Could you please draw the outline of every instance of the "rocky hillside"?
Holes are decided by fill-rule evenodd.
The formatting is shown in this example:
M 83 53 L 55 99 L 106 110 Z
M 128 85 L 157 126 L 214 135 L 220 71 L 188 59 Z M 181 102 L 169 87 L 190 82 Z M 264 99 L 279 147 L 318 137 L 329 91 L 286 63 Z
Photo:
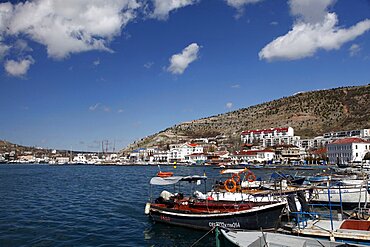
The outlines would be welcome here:
M 3 153 L 14 151 L 23 151 L 27 150 L 27 147 L 26 147 L 19 145 L 14 144 L 7 141 L 1 140 L 0 141 L 0 154 Z
M 206 137 L 215 136 L 221 134 L 229 136 L 229 138 L 237 138 L 242 130 L 292 126 L 295 130 L 295 133 L 303 138 L 313 137 L 326 132 L 341 130 L 347 130 L 361 128 L 370 128 L 370 84 L 365 86 L 347 87 L 299 93 L 292 96 L 257 105 L 218 115 L 179 124 L 158 133 L 142 139 L 126 147 L 123 151 L 128 151 L 140 147 L 145 147 L 161 145 L 185 141 L 197 137 Z

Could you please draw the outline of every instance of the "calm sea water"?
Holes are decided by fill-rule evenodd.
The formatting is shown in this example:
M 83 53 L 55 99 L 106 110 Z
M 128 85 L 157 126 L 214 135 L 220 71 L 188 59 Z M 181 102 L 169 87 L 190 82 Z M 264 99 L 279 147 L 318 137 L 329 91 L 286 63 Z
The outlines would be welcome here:
M 157 166 L 110 166 L 106 167 L 98 166 L 59 166 L 37 165 L 0 165 L 0 246 L 190 246 L 206 232 L 154 223 L 144 213 L 145 204 L 149 196 L 149 180 L 159 171 Z M 205 172 L 210 178 L 218 176 L 219 170 L 211 168 L 195 167 L 182 167 L 178 166 L 175 170 L 173 167 L 161 167 L 166 171 L 174 171 L 176 175 L 201 175 Z M 197 246 L 214 246 L 214 236 L 209 236 L 202 240 Z M 266 170 L 256 171 L 256 175 L 262 175 Z M 158 188 L 153 195 L 157 196 L 157 192 L 164 188 Z

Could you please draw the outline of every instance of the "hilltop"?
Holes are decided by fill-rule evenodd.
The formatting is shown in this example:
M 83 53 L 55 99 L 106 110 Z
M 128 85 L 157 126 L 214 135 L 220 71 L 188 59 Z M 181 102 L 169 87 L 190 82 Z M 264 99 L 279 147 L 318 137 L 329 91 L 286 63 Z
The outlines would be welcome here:
M 30 147 L 14 144 L 4 140 L 0 140 L 0 154 L 8 152 L 13 151 L 21 153 L 26 152 L 36 151 L 37 149 L 33 147 Z
M 147 137 L 131 144 L 120 152 L 124 152 L 132 150 L 139 147 L 164 146 L 173 143 L 180 143 L 194 138 L 203 137 L 211 137 L 219 135 L 227 136 L 230 140 L 239 138 L 240 134 L 243 130 L 268 128 L 275 127 L 285 127 L 292 126 L 295 130 L 295 134 L 301 136 L 301 138 L 311 138 L 322 134 L 326 132 L 364 128 L 370 128 L 370 84 L 365 86 L 344 87 L 326 90 L 321 90 L 298 93 L 292 96 L 279 99 L 249 107 L 226 113 L 179 124 Z

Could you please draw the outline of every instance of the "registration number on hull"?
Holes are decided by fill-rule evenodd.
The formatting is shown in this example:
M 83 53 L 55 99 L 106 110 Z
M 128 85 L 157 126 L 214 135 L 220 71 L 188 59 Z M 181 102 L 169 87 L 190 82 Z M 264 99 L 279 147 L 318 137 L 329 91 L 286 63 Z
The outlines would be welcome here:
M 240 228 L 240 223 L 238 222 L 227 223 L 223 222 L 209 222 L 209 227 L 213 227 L 211 228 L 218 226 L 228 228 Z

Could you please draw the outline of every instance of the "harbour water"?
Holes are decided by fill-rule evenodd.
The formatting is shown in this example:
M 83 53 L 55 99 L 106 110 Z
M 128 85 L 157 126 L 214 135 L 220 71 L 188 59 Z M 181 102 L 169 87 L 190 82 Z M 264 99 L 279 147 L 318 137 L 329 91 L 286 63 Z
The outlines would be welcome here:
M 157 166 L 71 166 L 27 165 L 0 165 L 0 246 L 190 246 L 206 233 L 205 232 L 160 224 L 153 224 L 144 213 L 144 207 L 149 195 L 149 180 L 159 171 Z M 179 166 L 175 169 L 168 166 L 161 170 L 172 171 L 177 175 L 201 175 L 205 172 L 208 177 L 213 178 L 219 176 L 219 170 L 208 167 L 187 167 Z M 214 246 L 214 236 L 208 236 L 197 246 Z M 266 174 L 266 170 L 255 171 L 257 176 Z

